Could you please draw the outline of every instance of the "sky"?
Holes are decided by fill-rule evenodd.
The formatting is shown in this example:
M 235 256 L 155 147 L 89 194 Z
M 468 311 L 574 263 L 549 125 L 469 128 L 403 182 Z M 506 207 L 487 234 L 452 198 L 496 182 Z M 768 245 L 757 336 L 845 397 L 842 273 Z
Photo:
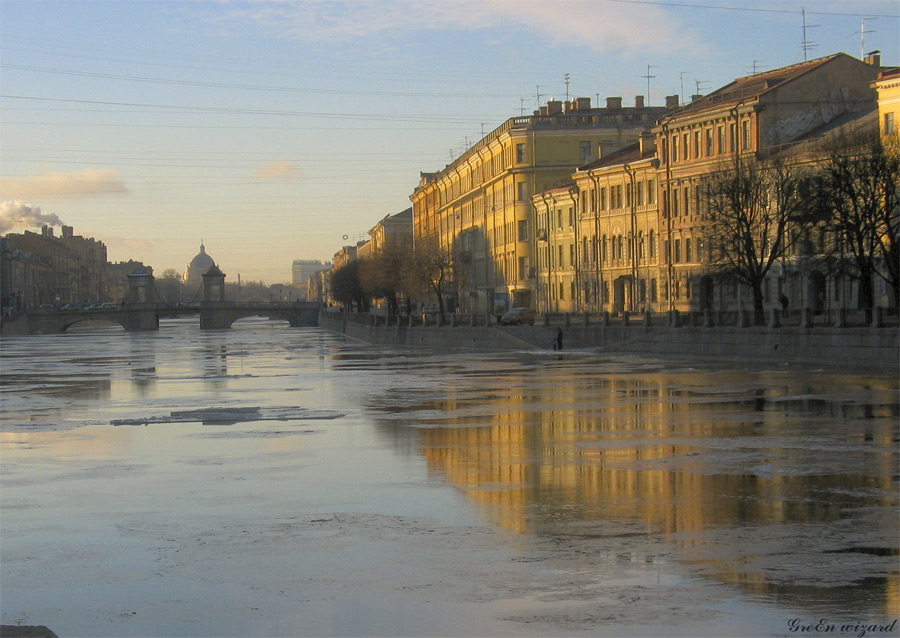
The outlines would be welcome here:
M 460 0 L 102 1 L 0 0 L 0 233 L 39 229 L 42 224 L 73 226 L 74 233 L 105 242 L 109 261 L 139 260 L 159 274 L 172 267 L 181 273 L 203 244 L 230 280 L 290 283 L 293 259 L 329 260 L 342 247 L 365 239 L 379 220 L 407 209 L 421 172 L 438 171 L 510 117 L 529 113 L 549 99 L 620 96 L 628 106 L 637 94 L 660 106 L 668 95 L 706 94 L 738 77 L 840 52 L 855 56 L 880 49 L 883 64 L 900 65 L 900 3 L 896 0 Z

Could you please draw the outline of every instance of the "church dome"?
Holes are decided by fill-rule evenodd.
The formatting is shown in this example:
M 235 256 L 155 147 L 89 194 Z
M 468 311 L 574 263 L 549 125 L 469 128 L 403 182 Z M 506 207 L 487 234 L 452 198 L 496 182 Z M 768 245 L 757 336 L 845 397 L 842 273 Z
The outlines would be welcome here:
M 206 273 L 209 269 L 215 265 L 215 261 L 206 253 L 205 247 L 201 241 L 200 251 L 190 262 L 186 269 L 183 277 L 184 283 L 193 282 L 198 282 L 202 280 L 202 275 Z

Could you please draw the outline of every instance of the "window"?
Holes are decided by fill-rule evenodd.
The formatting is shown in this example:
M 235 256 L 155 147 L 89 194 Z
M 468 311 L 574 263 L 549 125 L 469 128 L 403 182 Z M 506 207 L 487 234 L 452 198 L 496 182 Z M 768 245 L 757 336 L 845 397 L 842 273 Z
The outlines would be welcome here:
M 518 223 L 518 241 L 528 241 L 528 232 L 527 221 L 521 219 Z
M 735 152 L 738 150 L 737 145 L 737 125 L 734 123 L 729 123 L 729 152 Z
M 670 242 L 668 239 L 664 241 L 664 259 L 666 263 L 670 263 Z
M 694 159 L 700 158 L 701 154 L 701 133 L 699 130 L 694 132 Z
M 516 145 L 516 162 L 521 163 L 525 162 L 525 143 L 520 143 Z
M 883 125 L 885 135 L 892 135 L 896 132 L 895 123 L 895 113 L 885 113 L 884 116 L 884 127 Z
M 559 284 L 559 297 L 560 301 L 565 299 L 564 290 L 565 292 L 564 284 L 565 283 L 561 282 Z
M 658 294 L 658 289 L 657 280 L 652 277 L 650 287 L 650 299 L 651 303 L 656 303 Z
M 528 279 L 529 262 L 527 257 L 519 257 L 518 259 L 519 279 L 521 280 Z
M 707 128 L 705 131 L 705 156 L 710 158 L 713 154 L 713 132 L 711 128 Z
M 698 262 L 703 260 L 703 252 L 704 247 L 702 239 L 698 239 L 696 243 L 696 258 Z
M 656 240 L 655 231 L 651 229 L 649 233 L 648 245 L 649 251 L 649 257 L 654 260 L 656 256 Z
M 668 216 L 669 202 L 669 195 L 667 191 L 663 191 L 663 198 L 662 217 L 665 218 Z
M 560 245 L 558 245 L 558 267 L 562 268 L 564 265 L 564 258 L 563 247 L 560 243 Z
M 675 188 L 672 192 L 672 198 L 671 202 L 672 206 L 672 216 L 675 217 L 679 216 L 679 189 Z
M 604 187 L 600 189 L 600 210 L 607 210 L 607 189 Z
M 644 191 L 644 182 L 642 181 L 637 183 L 636 194 L 636 203 L 639 207 L 643 205 L 644 195 L 643 197 Z
M 721 125 L 717 127 L 717 154 L 725 154 L 725 127 Z
M 689 134 L 684 132 L 682 140 L 683 144 L 682 157 L 683 160 L 689 160 Z
M 689 263 L 692 261 L 692 239 L 688 237 L 685 241 L 685 261 Z
M 695 205 L 696 209 L 695 210 L 696 214 L 701 214 L 701 205 L 702 201 L 701 194 L 701 188 L 698 184 L 695 189 Z
M 591 144 L 590 141 L 581 141 L 579 144 L 579 159 L 582 163 L 587 162 L 591 160 L 591 155 L 590 148 Z
M 575 285 L 574 281 L 570 283 L 570 298 L 574 300 L 575 298 L 575 291 L 576 293 Z
M 569 227 L 573 227 L 574 225 L 574 209 L 573 207 L 569 207 L 568 211 L 569 223 Z
M 626 206 L 631 207 L 633 202 L 633 184 L 629 183 L 626 188 Z
M 517 197 L 518 201 L 525 201 L 528 195 L 527 190 L 527 185 L 525 181 L 521 181 L 517 183 Z
M 690 193 L 691 195 L 690 187 L 684 187 L 683 194 L 684 203 L 683 210 L 685 216 L 690 215 Z
M 750 129 L 750 121 L 748 120 L 741 121 L 742 150 L 748 150 L 751 148 Z
M 647 288 L 647 282 L 643 279 L 639 279 L 639 299 L 642 304 L 646 302 Z
M 662 142 L 661 157 L 664 164 L 668 161 L 668 141 L 665 139 L 663 139 Z
M 681 263 L 682 254 L 681 253 L 681 239 L 675 239 L 674 244 L 674 263 Z
M 647 203 L 652 205 L 655 201 L 655 185 L 653 179 L 649 179 L 647 182 Z
M 671 146 L 671 160 L 674 164 L 678 159 L 678 150 L 679 140 L 677 135 L 674 135 L 672 139 Z
M 644 246 L 644 238 L 643 231 L 639 231 L 638 233 L 637 256 L 639 260 L 643 260 L 645 255 Z

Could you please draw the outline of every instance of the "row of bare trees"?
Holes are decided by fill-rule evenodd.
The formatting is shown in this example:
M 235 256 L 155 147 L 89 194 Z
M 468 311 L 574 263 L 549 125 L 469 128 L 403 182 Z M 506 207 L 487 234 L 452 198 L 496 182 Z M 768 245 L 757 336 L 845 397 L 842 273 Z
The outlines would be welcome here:
M 730 164 L 710 175 L 704 188 L 706 209 L 710 220 L 708 243 L 712 251 L 713 268 L 719 276 L 735 280 L 751 289 L 756 322 L 763 322 L 763 283 L 774 266 L 791 256 L 804 255 L 832 275 L 851 276 L 859 282 L 858 306 L 871 311 L 874 301 L 873 279 L 880 275 L 892 289 L 892 303 L 895 309 L 900 292 L 900 146 L 896 136 L 886 138 L 873 134 L 835 143 L 816 155 L 781 155 L 764 161 L 738 156 Z M 812 235 L 828 239 L 814 243 Z
M 370 299 L 386 299 L 388 313 L 392 315 L 410 311 L 415 300 L 422 304 L 426 299 L 436 299 L 438 306 L 437 311 L 443 317 L 446 311 L 444 306 L 446 297 L 453 287 L 453 273 L 452 262 L 437 246 L 430 243 L 418 243 L 412 251 L 401 245 L 389 245 L 371 256 L 351 261 L 329 273 L 331 297 L 347 309 L 355 308 L 362 313 L 368 311 Z M 408 306 L 402 310 L 398 305 L 398 299 L 405 299 Z

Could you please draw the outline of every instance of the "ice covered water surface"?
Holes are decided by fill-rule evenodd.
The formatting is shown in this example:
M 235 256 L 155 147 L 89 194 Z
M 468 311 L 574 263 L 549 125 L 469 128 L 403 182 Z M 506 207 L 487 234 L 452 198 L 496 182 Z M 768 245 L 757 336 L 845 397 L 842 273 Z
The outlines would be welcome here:
M 595 352 L 457 354 L 365 346 L 316 329 L 291 329 L 277 322 L 243 320 L 227 331 L 200 331 L 191 320 L 164 321 L 158 334 L 102 330 L 4 340 L 2 354 L 2 581 L 2 624 L 45 624 L 61 635 L 782 635 L 792 622 L 887 623 L 898 615 L 897 504 L 898 383 L 895 377 L 798 368 L 673 363 L 645 358 L 607 357 Z

